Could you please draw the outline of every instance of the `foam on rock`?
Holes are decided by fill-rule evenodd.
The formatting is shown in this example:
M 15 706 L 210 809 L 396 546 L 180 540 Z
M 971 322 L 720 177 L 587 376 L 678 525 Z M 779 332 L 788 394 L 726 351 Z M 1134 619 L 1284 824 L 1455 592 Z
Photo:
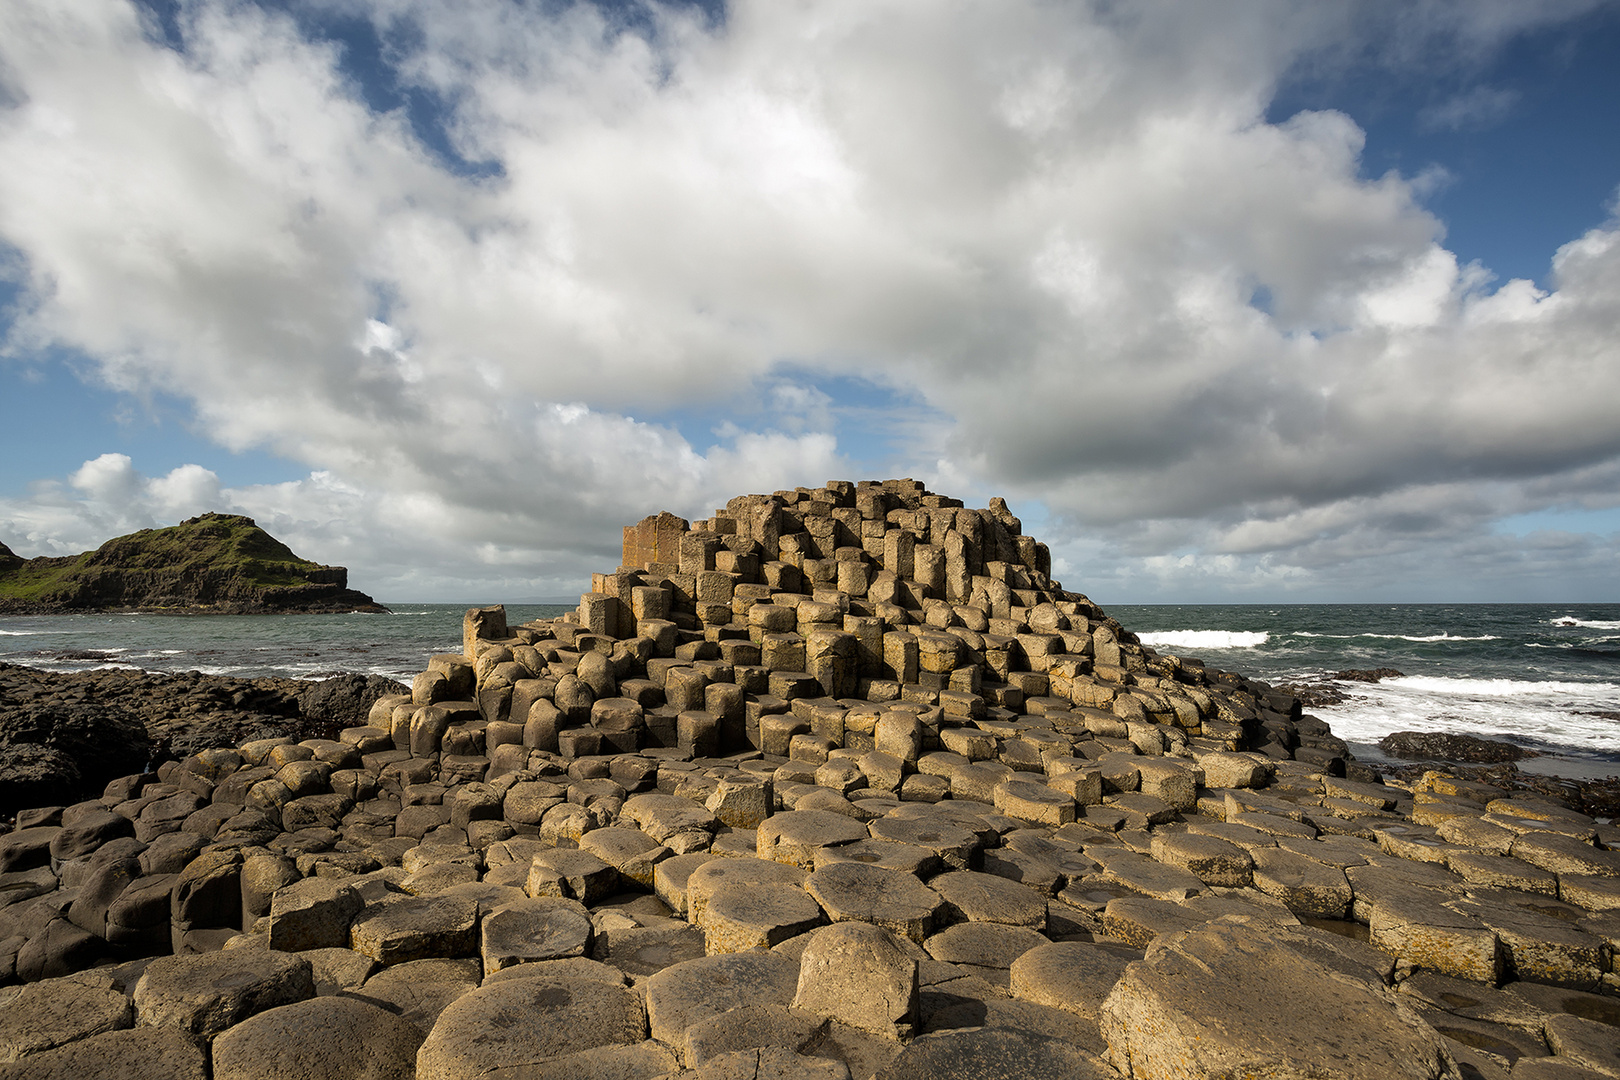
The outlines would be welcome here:
M 516 1068 L 534 1076 L 790 1075 L 1179 1076 L 1287 1062 L 1302 1075 L 1347 1075 L 1345 1038 L 1368 1075 L 1401 1060 L 1418 1076 L 1503 1075 L 1520 1061 L 1602 1069 L 1602 1034 L 1619 1030 L 1620 973 L 1620 831 L 1570 810 L 1435 773 L 1408 787 L 1385 784 L 1288 693 L 1147 648 L 1087 598 L 1052 581 L 1049 556 L 999 500 L 975 510 L 905 480 L 740 496 L 704 522 L 658 514 L 624 530 L 622 559 L 566 617 L 511 626 L 501 606 L 468 611 L 461 652 L 430 657 L 408 693 L 384 697 L 336 740 L 263 739 L 114 780 L 95 801 L 25 810 L 0 841 L 0 999 L 9 1055 L 78 1076 L 121 1075 L 122 1060 L 87 1049 L 128 1044 L 131 1063 L 175 1031 L 221 1076 L 308 1049 L 293 1042 L 330 1015 L 343 1055 L 377 1054 L 427 1077 Z M 1339 1000 L 1365 1022 L 1340 1038 L 1320 1002 Z M 1526 1001 L 1521 1015 L 1480 1003 Z

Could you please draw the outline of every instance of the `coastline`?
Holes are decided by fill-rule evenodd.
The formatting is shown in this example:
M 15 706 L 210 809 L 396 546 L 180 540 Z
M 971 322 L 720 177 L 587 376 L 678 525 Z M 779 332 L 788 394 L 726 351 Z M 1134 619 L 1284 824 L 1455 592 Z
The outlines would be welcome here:
M 53 1027 L 31 1053 L 84 1078 L 119 1075 L 123 1039 L 164 1061 L 189 1046 L 197 1075 L 229 1075 L 237 1046 L 281 1046 L 288 1075 L 330 1056 L 324 1039 L 288 1040 L 272 1032 L 384 1031 L 391 1074 L 459 1075 L 465 1061 L 661 1075 L 965 1076 L 1149 1076 L 1139 1065 L 1213 1050 L 1243 1073 L 1288 1061 L 1313 1074 L 1334 1068 L 1353 1041 L 1369 1076 L 1502 1076 L 1523 1057 L 1551 1058 L 1553 1069 L 1612 1059 L 1620 988 L 1620 827 L 1570 808 L 1571 783 L 1542 796 L 1414 763 L 1404 779 L 1355 759 L 1346 740 L 1266 679 L 1147 648 L 1112 616 L 1049 578 L 1046 552 L 999 503 L 969 511 L 906 480 L 735 499 L 716 518 L 672 531 L 667 514 L 625 530 L 625 559 L 568 613 L 516 623 L 501 605 L 464 610 L 460 638 L 421 662 L 420 638 L 396 637 L 418 668 L 335 737 L 233 735 L 240 740 L 109 779 L 100 797 L 21 809 L 0 847 L 11 902 L 0 914 L 1 1000 L 32 1021 L 69 996 L 93 992 L 134 1034 Z M 85 732 L 106 732 L 115 688 L 148 685 L 166 716 L 182 683 L 195 719 L 275 712 L 274 688 L 239 679 L 234 693 L 197 672 L 50 674 L 1 668 L 40 698 L 77 703 Z M 870 561 L 815 559 L 854 521 L 884 523 Z M 967 536 L 1007 559 L 941 564 L 930 556 Z M 334 662 L 293 619 L 280 645 Z M 214 660 L 240 662 L 268 641 L 246 633 Z M 162 1042 L 169 1017 L 203 1037 L 178 1047 Z M 622 1017 L 607 1047 L 595 1035 L 602 1016 Z M 417 986 L 445 976 L 430 1010 Z M 207 653 L 195 633 L 177 665 Z
M 72 804 L 97 795 L 110 779 L 133 772 L 149 771 L 209 749 L 237 745 L 252 738 L 335 739 L 343 728 L 363 723 L 374 700 L 405 688 L 378 675 L 343 674 L 317 679 L 207 675 L 200 672 L 151 672 L 112 668 L 66 673 L 0 662 L 0 821 L 29 805 Z
M 360 600 L 353 602 L 299 606 L 272 606 L 263 604 L 231 603 L 210 605 L 75 607 L 56 604 L 43 604 L 0 597 L 0 617 L 51 617 L 92 615 L 149 615 L 187 617 L 223 615 L 238 616 L 392 614 L 391 609 L 358 593 Z

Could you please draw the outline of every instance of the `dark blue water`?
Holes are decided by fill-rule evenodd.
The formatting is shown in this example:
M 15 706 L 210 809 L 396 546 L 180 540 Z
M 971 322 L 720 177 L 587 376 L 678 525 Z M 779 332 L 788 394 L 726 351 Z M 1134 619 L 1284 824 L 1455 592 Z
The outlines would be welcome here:
M 59 671 L 116 667 L 168 672 L 198 670 L 208 674 L 317 678 L 342 673 L 378 674 L 407 681 L 424 668 L 431 654 L 461 651 L 462 618 L 467 605 L 400 604 L 391 615 L 360 614 L 245 616 L 85 615 L 0 618 L 0 661 Z M 508 619 L 512 624 L 559 615 L 571 608 L 563 605 L 507 605 Z
M 1620 757 L 1620 605 L 1384 605 L 1112 606 L 1108 612 L 1160 652 L 1202 658 L 1212 665 L 1279 683 L 1309 681 L 1342 669 L 1394 668 L 1404 675 L 1375 684 L 1345 683 L 1350 701 L 1313 710 L 1354 746 L 1366 747 L 1393 730 L 1449 731 L 1512 740 L 1535 748 L 1602 757 Z

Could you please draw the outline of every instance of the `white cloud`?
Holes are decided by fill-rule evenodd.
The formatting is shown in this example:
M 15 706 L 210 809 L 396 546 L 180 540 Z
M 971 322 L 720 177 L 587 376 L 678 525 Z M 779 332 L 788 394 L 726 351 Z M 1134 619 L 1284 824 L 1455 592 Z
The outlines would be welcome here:
M 451 103 L 447 130 L 458 154 L 501 167 L 498 176 L 460 176 L 417 141 L 404 114 L 369 111 L 329 45 L 311 41 L 292 19 L 242 2 L 196 0 L 181 7 L 183 54 L 151 41 L 130 5 L 102 0 L 16 0 L 0 9 L 0 72 L 11 107 L 0 115 L 1 178 L 0 237 L 25 259 L 30 305 L 9 336 L 18 357 L 54 343 L 85 352 L 112 386 L 189 398 L 209 436 L 228 448 L 266 447 L 313 470 L 292 486 L 228 489 L 195 465 L 146 482 L 128 461 L 98 461 L 3 511 L 35 547 L 73 522 L 172 518 L 208 498 L 246 508 L 404 589 L 563 579 L 612 565 L 620 526 L 662 508 L 699 515 L 738 492 L 825 481 L 851 467 L 835 436 L 841 407 L 808 374 L 859 375 L 944 419 L 928 426 L 897 412 L 898 470 L 1050 507 L 1060 543 L 1079 529 L 1135 548 L 1166 582 L 1185 564 L 1215 577 L 1267 559 L 1262 583 L 1328 582 L 1334 542 L 1366 550 L 1416 543 L 1393 504 L 1459 490 L 1473 499 L 1432 504 L 1430 537 L 1481 529 L 1492 515 L 1569 502 L 1574 476 L 1620 457 L 1620 371 L 1612 329 L 1620 319 L 1620 225 L 1595 230 L 1559 252 L 1552 293 L 1458 265 L 1421 198 L 1432 177 L 1360 177 L 1362 132 L 1334 111 L 1264 121 L 1276 80 L 1346 43 L 1374 44 L 1397 63 L 1412 39 L 1475 55 L 1530 27 L 1586 9 L 1445 3 L 1358 8 L 1278 3 L 1089 9 L 1014 0 L 937 9 L 868 0 L 732 3 L 723 26 L 651 6 L 652 37 L 620 32 L 587 4 L 560 9 L 433 0 L 342 7 L 375 18 L 403 78 Z M 735 416 L 714 448 L 695 449 L 668 418 L 685 412 Z
M 1518 91 L 1481 85 L 1473 87 L 1419 111 L 1418 124 L 1431 130 L 1461 131 L 1489 127 L 1506 117 L 1518 104 L 1522 96 Z
M 66 555 L 92 549 L 113 536 L 178 520 L 221 507 L 222 493 L 217 475 L 195 464 L 183 465 L 160 477 L 150 478 L 138 471 L 129 455 L 108 452 L 82 464 L 63 483 L 51 479 L 36 484 L 25 499 L 0 500 L 0 516 L 6 535 L 0 536 L 19 556 Z

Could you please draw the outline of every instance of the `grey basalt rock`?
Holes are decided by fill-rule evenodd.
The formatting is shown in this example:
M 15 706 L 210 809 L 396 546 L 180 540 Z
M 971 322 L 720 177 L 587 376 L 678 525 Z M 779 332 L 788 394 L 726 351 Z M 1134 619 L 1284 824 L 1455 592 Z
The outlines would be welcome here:
M 1076 1045 L 1020 1029 L 977 1028 L 931 1033 L 913 1041 L 893 1060 L 877 1072 L 875 1080 L 986 1080 L 1003 1077 L 1018 1077 L 1027 1080 L 1115 1080 L 1119 1075 L 1093 1054 Z
M 871 923 L 920 943 L 932 932 L 944 903 L 940 895 L 908 873 L 860 862 L 836 862 L 819 868 L 805 880 L 805 887 L 833 922 L 854 921 Z
M 207 1039 L 261 1011 L 313 997 L 315 990 L 310 962 L 291 955 L 260 949 L 238 949 L 225 952 L 158 958 L 144 971 L 132 994 L 139 1025 L 177 1027 L 194 1038 Z
M 486 976 L 516 965 L 588 955 L 594 932 L 589 916 L 577 902 L 548 898 L 524 899 L 502 906 L 482 917 L 480 951 Z
M 828 1019 L 816 1013 L 774 1004 L 741 1006 L 692 1025 L 686 1029 L 681 1057 L 689 1067 L 697 1068 L 722 1055 L 746 1049 L 779 1048 L 801 1053 L 817 1042 L 827 1029 Z
M 208 1055 L 189 1034 L 175 1027 L 138 1027 L 133 1029 L 117 1030 L 75 1041 L 15 1063 L 0 1063 L 0 1077 L 4 1080 L 209 1080 Z
M 225 1031 L 214 1040 L 211 1050 L 213 1080 L 378 1080 L 414 1074 L 417 1051 L 425 1036 L 416 1025 L 378 1006 L 348 997 L 320 997 L 267 1010 Z
M 586 1050 L 637 1043 L 647 1037 L 646 1019 L 640 1002 L 633 992 L 601 980 L 537 976 L 499 981 L 462 996 L 441 1014 L 417 1055 L 416 1070 L 417 1080 L 461 1080 L 465 1077 L 505 1073 L 516 1075 L 529 1066 Z
M 800 887 L 784 884 L 739 884 L 723 884 L 710 894 L 697 920 L 704 933 L 708 954 L 734 953 L 771 947 L 806 932 L 820 924 L 825 919 L 820 906 Z
M 367 906 L 350 925 L 350 947 L 384 965 L 398 964 L 429 958 L 451 958 L 475 955 L 478 947 L 478 905 L 476 901 L 432 896 L 390 898 Z
M 816 1013 L 877 1035 L 903 1040 L 916 1032 L 920 1019 L 918 965 L 890 932 L 872 924 L 851 922 L 835 925 L 816 935 L 802 952 L 793 1008 Z
M 339 878 L 316 877 L 299 880 L 276 891 L 270 905 L 268 931 L 270 948 L 287 952 L 298 952 L 311 949 L 340 948 L 349 944 L 351 923 L 366 904 L 359 892 Z
M 22 987 L 0 1006 L 0 1062 L 17 1061 L 81 1039 L 132 1026 L 134 1017 L 132 1005 L 124 993 L 113 987 L 111 979 L 88 973 L 41 981 Z
M 1404 1077 L 1455 1080 L 1461 1075 L 1438 1034 L 1407 1005 L 1382 987 L 1331 971 L 1238 920 L 1219 920 L 1198 929 L 1160 939 L 1143 960 L 1130 966 L 1100 1008 L 1100 1022 L 1112 1065 L 1125 1075 L 1143 1078 L 1212 1078 L 1248 1074 L 1304 1080 Z
M 927 885 L 942 898 L 945 921 L 981 921 L 1027 927 L 1039 930 L 1046 928 L 1047 904 L 1043 896 L 1021 884 L 1001 877 L 968 871 L 953 871 L 932 879 Z
M 867 828 L 854 819 L 841 814 L 815 810 L 796 810 L 775 814 L 759 825 L 757 847 L 760 857 L 800 867 L 808 871 L 814 868 L 818 849 L 865 839 L 868 835 Z
M 481 963 L 475 959 L 443 959 L 434 958 L 414 961 L 384 968 L 367 978 L 359 988 L 348 990 L 349 995 L 373 1003 L 399 1015 L 417 1026 L 424 1035 L 431 1030 L 440 1014 L 454 1002 L 479 987 L 482 975 Z
M 1132 953 L 1102 943 L 1082 942 L 1052 942 L 1037 946 L 1020 954 L 1010 965 L 1010 990 L 1014 997 L 1050 1007 L 1058 1008 L 1095 1021 L 1100 1006 L 1135 957 Z
M 799 964 L 767 951 L 704 957 L 668 967 L 647 978 L 643 984 L 651 1037 L 672 1045 L 680 1045 L 689 1026 L 742 1005 L 791 1004 L 797 988 Z
M 806 869 L 761 858 L 745 859 L 720 858 L 700 862 L 689 872 L 685 887 L 686 913 L 693 923 L 699 922 L 709 898 L 720 888 L 731 885 L 758 887 L 777 885 L 801 886 L 808 876 Z
M 309 961 L 314 994 L 430 1044 L 445 1075 L 485 1069 L 478 1055 L 497 1045 L 529 1077 L 625 1079 L 669 1075 L 1108 1076 L 1102 1004 L 1111 997 L 1214 1028 L 1287 1023 L 1329 1045 L 1314 1016 L 1243 983 L 1249 968 L 1308 985 L 1325 1002 L 1351 985 L 1377 997 L 1396 984 L 1397 957 L 1353 938 L 1298 925 L 1319 918 L 1399 952 L 1405 986 L 1454 974 L 1539 978 L 1600 991 L 1613 989 L 1620 878 L 1605 876 L 1620 833 L 1546 801 L 1434 774 L 1408 787 L 1346 763 L 1324 723 L 1299 716 L 1294 698 L 1237 676 L 1157 656 L 1078 594 L 1064 592 L 1006 509 L 972 512 L 915 485 L 831 485 L 728 505 L 712 522 L 627 529 L 625 562 L 568 618 L 512 626 L 493 608 L 470 623 L 464 655 L 432 659 L 413 694 L 382 699 L 336 740 L 279 736 L 109 783 L 104 800 L 36 809 L 0 840 L 0 980 L 63 975 L 108 958 L 227 948 L 182 959 L 286 955 Z M 570 1031 L 504 1034 L 480 1049 L 441 1020 L 504 986 L 596 982 L 645 1002 L 647 1028 L 626 1041 L 573 1050 Z M 1513 1047 L 1512 1011 L 1446 1011 L 1447 997 L 1413 998 L 1475 1047 Z M 1154 966 L 1197 951 L 1198 998 L 1163 1004 Z M 819 959 L 843 938 L 889 942 L 891 967 Z M 301 1075 L 295 1049 L 242 1054 L 229 1067 Z M 916 970 L 914 1018 L 867 998 Z M 269 1031 L 285 1004 L 210 1032 Z M 100 1033 L 31 1056 L 42 1059 L 122 1033 Z M 134 985 L 146 960 L 120 965 L 117 985 Z M 1155 1075 L 1152 1056 L 1125 1058 L 1137 1077 Z

